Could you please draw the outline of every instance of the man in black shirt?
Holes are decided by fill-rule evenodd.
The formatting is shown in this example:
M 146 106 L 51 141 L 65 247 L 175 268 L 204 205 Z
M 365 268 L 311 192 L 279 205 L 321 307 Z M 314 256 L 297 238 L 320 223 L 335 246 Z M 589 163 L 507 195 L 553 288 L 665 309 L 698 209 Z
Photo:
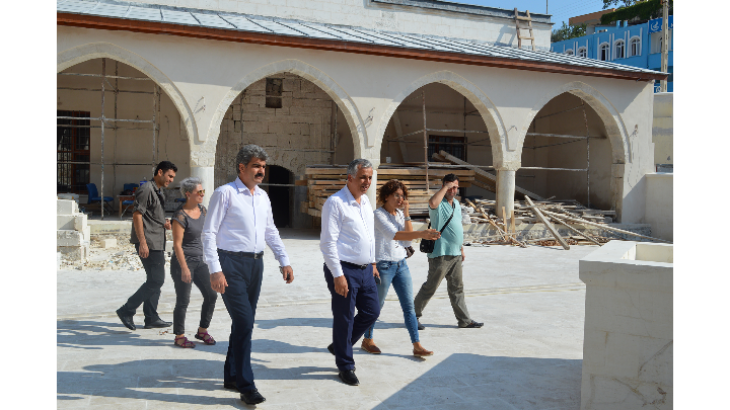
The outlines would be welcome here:
M 165 219 L 164 203 L 165 199 L 161 188 L 166 187 L 173 181 L 177 171 L 177 167 L 169 161 L 162 161 L 157 165 L 153 180 L 142 185 L 135 193 L 133 220 L 130 243 L 134 243 L 148 279 L 128 300 L 116 313 L 124 325 L 131 330 L 137 330 L 133 320 L 137 308 L 143 304 L 143 309 L 146 329 L 169 327 L 172 323 L 161 320 L 156 312 L 161 288 L 164 282 L 165 248 L 165 229 L 171 229 L 170 221 Z

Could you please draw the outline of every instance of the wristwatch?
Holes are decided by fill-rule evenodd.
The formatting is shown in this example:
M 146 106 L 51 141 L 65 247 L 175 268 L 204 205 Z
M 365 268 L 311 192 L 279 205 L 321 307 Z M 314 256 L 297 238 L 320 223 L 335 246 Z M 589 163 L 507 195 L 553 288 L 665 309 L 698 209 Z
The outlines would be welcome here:
M 404 220 L 406 221 L 409 221 L 413 219 L 409 216 L 407 217 L 406 216 Z

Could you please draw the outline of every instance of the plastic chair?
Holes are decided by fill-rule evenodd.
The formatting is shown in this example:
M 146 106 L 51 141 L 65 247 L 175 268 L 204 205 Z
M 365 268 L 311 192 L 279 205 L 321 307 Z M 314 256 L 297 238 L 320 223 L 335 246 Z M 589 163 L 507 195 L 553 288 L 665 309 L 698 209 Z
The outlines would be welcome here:
M 99 195 L 96 185 L 94 183 L 90 183 L 86 185 L 88 193 L 88 197 L 87 204 L 92 204 L 97 202 L 101 203 L 102 199 Z M 105 206 L 108 211 L 112 210 L 111 209 L 108 203 L 113 201 L 113 198 L 110 196 L 106 196 L 103 198 L 103 202 L 102 206 Z
M 121 202 L 123 207 L 120 217 L 121 219 L 128 209 L 134 205 L 134 201 L 132 200 L 125 200 Z M 134 188 L 138 188 L 140 184 L 134 183 L 130 183 L 128 184 L 124 184 L 124 191 L 134 191 Z

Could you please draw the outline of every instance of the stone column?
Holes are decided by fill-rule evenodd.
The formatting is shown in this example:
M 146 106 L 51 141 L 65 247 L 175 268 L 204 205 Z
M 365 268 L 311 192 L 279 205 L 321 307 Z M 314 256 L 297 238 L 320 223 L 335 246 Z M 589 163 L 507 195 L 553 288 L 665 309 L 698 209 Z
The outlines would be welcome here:
M 204 198 L 203 205 L 208 207 L 210 199 L 210 197 L 215 189 L 214 184 L 214 167 L 211 166 L 207 167 L 201 167 L 191 166 L 191 176 L 200 178 L 203 181 L 202 186 L 206 193 Z
M 496 214 L 501 217 L 504 218 L 502 214 L 502 207 L 504 207 L 508 217 L 514 209 L 515 182 L 516 172 L 517 171 L 504 169 L 505 170 L 497 170 L 496 199 Z

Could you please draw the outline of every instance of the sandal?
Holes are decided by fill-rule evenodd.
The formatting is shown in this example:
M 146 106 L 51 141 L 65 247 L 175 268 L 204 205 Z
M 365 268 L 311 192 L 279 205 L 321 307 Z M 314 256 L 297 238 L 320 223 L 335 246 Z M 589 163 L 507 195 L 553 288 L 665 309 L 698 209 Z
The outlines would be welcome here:
M 195 347 L 195 343 L 191 341 L 188 340 L 187 337 L 183 336 L 181 337 L 176 337 L 174 343 L 176 345 L 183 348 L 193 348 Z
M 210 333 L 205 332 L 203 333 L 200 332 L 196 333 L 195 338 L 201 340 L 207 345 L 215 345 L 216 343 L 215 339 L 210 335 L 208 334 Z

